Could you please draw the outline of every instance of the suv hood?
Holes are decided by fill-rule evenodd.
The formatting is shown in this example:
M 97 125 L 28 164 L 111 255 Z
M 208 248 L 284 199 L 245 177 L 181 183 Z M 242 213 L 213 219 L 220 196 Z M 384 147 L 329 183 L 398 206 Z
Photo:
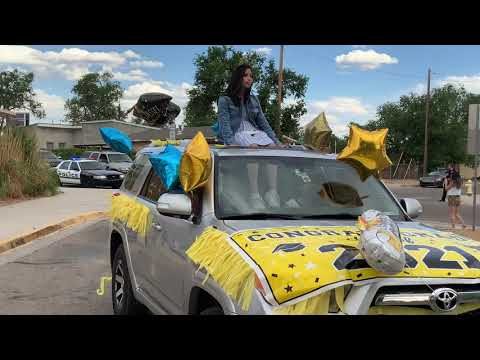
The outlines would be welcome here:
M 111 162 L 108 164 L 110 168 L 127 168 L 127 169 L 131 167 L 132 165 L 132 163 L 128 162 Z
M 290 305 L 332 289 L 350 284 L 357 286 L 379 282 L 389 279 L 400 285 L 416 281 L 442 283 L 447 284 L 456 283 L 471 284 L 480 283 L 480 243 L 449 232 L 440 231 L 415 222 L 398 222 L 406 255 L 407 264 L 403 271 L 397 274 L 389 275 L 377 271 L 368 265 L 358 250 L 359 230 L 354 221 L 304 221 L 274 220 L 264 221 L 224 220 L 230 236 L 227 240 L 254 269 L 266 292 L 266 300 L 275 305 Z

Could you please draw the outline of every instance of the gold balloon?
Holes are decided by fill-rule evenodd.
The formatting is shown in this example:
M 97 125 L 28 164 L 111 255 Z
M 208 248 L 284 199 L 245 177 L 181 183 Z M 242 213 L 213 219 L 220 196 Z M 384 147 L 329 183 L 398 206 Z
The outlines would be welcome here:
M 386 168 L 392 164 L 386 153 L 385 141 L 389 129 L 382 129 L 374 131 L 370 131 L 362 129 L 352 124 L 350 130 L 350 134 L 347 145 L 337 157 L 337 159 L 346 162 L 356 169 L 362 181 L 369 177 L 371 174 L 378 176 L 379 172 Z
M 198 132 L 192 140 L 187 146 L 181 160 L 179 178 L 185 192 L 189 192 L 204 185 L 207 181 L 210 175 L 212 168 L 212 161 L 209 146 L 204 136 L 201 132 Z
M 319 151 L 330 152 L 330 140 L 332 131 L 327 122 L 324 112 L 323 111 L 320 115 L 313 119 L 310 123 L 305 126 L 304 141 L 304 145 L 308 147 Z

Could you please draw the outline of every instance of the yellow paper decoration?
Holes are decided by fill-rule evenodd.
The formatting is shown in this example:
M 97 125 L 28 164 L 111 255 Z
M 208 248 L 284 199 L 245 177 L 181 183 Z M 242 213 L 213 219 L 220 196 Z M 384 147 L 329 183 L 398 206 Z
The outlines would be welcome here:
M 151 143 L 152 146 L 157 147 L 165 146 L 169 144 L 172 145 L 178 145 L 180 144 L 180 140 L 152 140 Z
M 352 124 L 350 130 L 350 134 L 347 145 L 337 157 L 337 160 L 345 161 L 356 169 L 363 181 L 371 175 L 378 175 L 378 173 L 392 164 L 386 153 L 385 141 L 389 129 L 382 129 L 374 131 L 370 131 L 362 129 Z
M 151 217 L 149 208 L 145 206 L 125 195 L 112 196 L 111 208 L 109 215 L 112 220 L 117 220 L 124 223 L 128 227 L 142 236 L 145 236 L 147 231 L 151 226 Z
M 210 175 L 212 168 L 212 161 L 209 146 L 204 136 L 201 132 L 198 132 L 192 140 L 187 146 L 181 160 L 179 177 L 184 190 L 187 193 L 195 189 L 204 185 L 207 181 Z

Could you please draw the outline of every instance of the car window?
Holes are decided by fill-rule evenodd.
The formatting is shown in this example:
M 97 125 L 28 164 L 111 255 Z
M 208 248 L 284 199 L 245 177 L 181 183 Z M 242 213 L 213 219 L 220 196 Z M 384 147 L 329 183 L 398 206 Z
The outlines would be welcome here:
M 139 175 L 140 175 L 145 166 L 148 161 L 148 155 L 142 155 L 136 159 L 132 166 L 131 170 L 127 174 L 124 181 L 124 189 L 131 191 L 136 193 L 141 185 L 137 180 Z M 134 186 L 136 181 L 138 183 Z
M 97 162 L 98 161 L 87 161 L 79 163 L 80 168 L 83 170 L 105 170 L 106 166 L 105 164 Z
M 98 159 L 99 153 L 91 153 L 89 159 L 96 160 Z
M 153 202 L 157 202 L 161 194 L 168 192 L 159 176 L 155 173 L 153 169 L 151 169 L 140 195 L 145 198 Z
M 431 176 L 435 176 L 440 175 L 440 172 L 436 171 L 432 172 L 431 172 L 427 175 Z
M 78 165 L 77 162 L 72 162 L 70 168 L 70 170 L 77 171 L 79 171 L 80 170 Z
M 107 157 L 106 154 L 101 154 L 98 160 L 98 161 L 106 163 L 108 163 Z
M 69 166 L 71 162 L 70 161 L 67 161 L 63 162 L 61 166 L 58 168 L 64 170 L 68 170 Z
M 109 154 L 108 157 L 110 162 L 132 162 L 132 161 L 128 155 L 118 153 L 120 154 Z

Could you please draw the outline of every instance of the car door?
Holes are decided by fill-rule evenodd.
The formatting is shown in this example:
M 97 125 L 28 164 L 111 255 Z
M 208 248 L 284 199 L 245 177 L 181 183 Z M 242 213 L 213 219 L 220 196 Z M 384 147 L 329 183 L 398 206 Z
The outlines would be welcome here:
M 59 167 L 57 171 L 57 173 L 60 179 L 60 182 L 63 184 L 68 184 L 70 183 L 70 179 L 68 175 L 68 173 L 71 161 L 64 161 Z
M 134 275 L 134 279 L 137 287 L 143 290 L 145 289 L 146 285 L 148 269 L 147 260 L 149 256 L 146 246 L 146 237 L 139 235 L 127 226 L 123 226 L 126 233 L 126 239 L 131 262 L 131 267 Z M 149 162 L 148 157 L 143 155 L 138 158 L 133 165 L 132 170 L 125 179 L 122 186 L 122 190 L 126 192 L 130 197 L 135 198 L 140 201 L 137 196 L 141 190 L 148 172 L 149 170 L 145 165 Z
M 148 293 L 152 295 L 153 299 L 158 299 L 160 303 L 159 305 L 168 312 L 174 314 L 178 314 L 183 312 L 184 300 L 183 283 L 186 266 L 185 264 L 186 258 L 185 251 L 180 244 L 180 239 L 192 232 L 192 223 L 186 220 L 160 214 L 157 209 L 157 203 L 160 195 L 167 192 L 161 180 L 152 169 L 151 169 L 141 196 L 143 202 L 150 210 L 152 220 L 151 229 L 147 232 L 146 241 L 146 245 L 149 256 L 149 270 Z
M 69 172 L 69 177 L 72 184 L 79 185 L 81 184 L 80 177 L 80 168 L 77 161 L 72 161 L 70 165 Z

